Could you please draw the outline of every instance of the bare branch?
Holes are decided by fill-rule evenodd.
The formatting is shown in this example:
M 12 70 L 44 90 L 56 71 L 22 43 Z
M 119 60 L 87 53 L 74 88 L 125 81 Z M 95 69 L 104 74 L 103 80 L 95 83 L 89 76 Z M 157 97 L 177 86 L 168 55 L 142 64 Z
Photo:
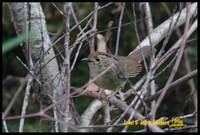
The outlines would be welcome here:
M 186 21 L 183 37 L 183 41 L 182 39 L 181 45 L 178 56 L 177 55 L 177 59 L 170 75 L 168 81 L 167 79 L 167 83 L 166 83 L 164 88 L 163 89 L 162 93 L 158 99 L 156 103 L 154 108 L 152 109 L 151 114 L 155 119 L 155 115 L 158 108 L 168 89 L 175 75 L 180 63 L 184 50 L 185 46 L 186 46 L 187 36 L 186 37 L 189 28 L 190 14 L 190 8 L 191 8 L 189 3 L 187 3 L 186 17 Z
M 164 36 L 168 29 L 171 21 L 171 19 L 169 19 L 167 20 L 161 24 L 156 28 L 153 30 L 150 36 L 151 37 L 152 45 L 155 46 L 164 38 Z M 173 22 L 172 27 L 175 23 L 174 19 L 175 20 L 177 20 L 177 23 L 175 27 L 173 28 L 176 28 L 180 26 L 185 23 L 186 17 L 186 7 L 181 13 L 181 14 L 178 20 L 177 19 L 177 18 L 179 14 L 180 13 L 176 13 L 173 17 Z M 196 2 L 192 4 L 189 12 L 190 15 L 196 15 L 197 4 Z M 148 37 L 146 37 L 140 44 L 136 49 L 140 49 L 139 48 L 140 45 L 141 47 L 150 45 L 150 42 Z M 131 54 L 130 52 L 129 56 Z
M 121 30 L 121 26 L 124 13 L 125 3 L 122 3 L 121 11 L 119 19 L 119 22 L 117 34 L 116 47 L 115 52 L 115 56 L 117 56 L 119 48 L 119 41 Z
M 96 100 L 95 99 L 85 111 L 82 115 L 81 118 L 82 122 L 81 126 L 89 126 L 90 123 L 95 113 L 101 108 L 102 108 L 102 101 Z M 88 129 L 81 129 L 80 132 L 87 132 L 91 130 Z

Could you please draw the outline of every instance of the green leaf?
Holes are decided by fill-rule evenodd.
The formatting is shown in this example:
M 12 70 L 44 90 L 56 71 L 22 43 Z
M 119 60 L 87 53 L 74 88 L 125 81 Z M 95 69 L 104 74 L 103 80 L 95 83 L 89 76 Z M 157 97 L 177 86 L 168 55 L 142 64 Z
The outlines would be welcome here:
M 16 47 L 20 45 L 20 43 L 24 42 L 25 41 L 26 41 L 28 36 L 26 35 L 29 35 L 31 37 L 35 35 L 35 31 L 33 30 L 29 31 L 31 32 L 25 32 L 18 36 L 10 39 L 3 43 L 3 49 L 2 50 L 3 54 L 4 54 Z

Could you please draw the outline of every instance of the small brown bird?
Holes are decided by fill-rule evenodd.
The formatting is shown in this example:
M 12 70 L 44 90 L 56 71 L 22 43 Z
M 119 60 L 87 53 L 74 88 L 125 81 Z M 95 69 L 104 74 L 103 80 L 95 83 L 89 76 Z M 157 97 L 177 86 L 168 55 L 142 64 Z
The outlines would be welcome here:
M 127 56 L 116 56 L 109 54 L 101 52 L 94 52 L 89 55 L 88 58 L 84 58 L 83 61 L 85 61 L 88 63 L 90 72 L 90 77 L 93 78 L 100 74 L 105 70 L 107 70 L 108 71 L 94 81 L 96 85 L 97 85 L 101 88 L 113 90 L 114 91 L 124 86 L 126 82 L 126 78 L 134 77 L 142 71 L 142 67 L 140 63 L 143 59 L 142 54 L 140 49 L 137 50 L 135 51 L 130 55 L 126 57 Z M 144 58 L 146 58 L 150 56 L 152 54 L 151 47 L 147 46 L 145 46 L 141 48 L 142 49 Z M 110 69 L 107 68 L 111 67 L 110 68 Z

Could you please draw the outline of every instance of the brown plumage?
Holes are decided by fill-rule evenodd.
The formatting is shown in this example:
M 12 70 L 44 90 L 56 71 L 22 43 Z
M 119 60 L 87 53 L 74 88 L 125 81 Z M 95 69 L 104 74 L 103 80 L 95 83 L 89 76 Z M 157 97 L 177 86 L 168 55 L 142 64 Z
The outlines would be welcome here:
M 106 89 L 114 90 L 119 89 L 119 88 L 124 86 L 127 78 L 133 77 L 140 73 L 142 71 L 142 67 L 140 63 L 141 60 L 143 60 L 142 55 L 140 49 L 127 56 L 115 56 L 113 55 L 100 52 L 94 52 L 89 55 L 87 59 L 89 67 L 90 73 L 90 77 L 93 78 L 97 76 L 97 75 L 101 73 L 105 70 L 112 64 L 111 68 L 104 74 L 97 79 L 96 78 L 95 83 L 100 87 Z M 141 49 L 145 52 L 143 54 L 144 58 L 149 57 L 151 54 L 151 49 L 150 47 L 146 47 Z

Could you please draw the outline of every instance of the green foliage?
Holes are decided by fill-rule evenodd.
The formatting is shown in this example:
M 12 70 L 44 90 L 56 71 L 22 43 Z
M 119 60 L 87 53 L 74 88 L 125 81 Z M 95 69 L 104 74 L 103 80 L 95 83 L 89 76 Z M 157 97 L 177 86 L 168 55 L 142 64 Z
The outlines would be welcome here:
M 30 37 L 35 36 L 34 31 L 34 30 L 29 31 L 31 32 L 25 32 L 18 36 L 10 39 L 7 41 L 3 43 L 3 49 L 2 50 L 3 54 L 7 53 L 7 52 L 12 50 L 14 48 L 18 46 L 22 43 L 27 40 L 28 34 L 29 36 Z

